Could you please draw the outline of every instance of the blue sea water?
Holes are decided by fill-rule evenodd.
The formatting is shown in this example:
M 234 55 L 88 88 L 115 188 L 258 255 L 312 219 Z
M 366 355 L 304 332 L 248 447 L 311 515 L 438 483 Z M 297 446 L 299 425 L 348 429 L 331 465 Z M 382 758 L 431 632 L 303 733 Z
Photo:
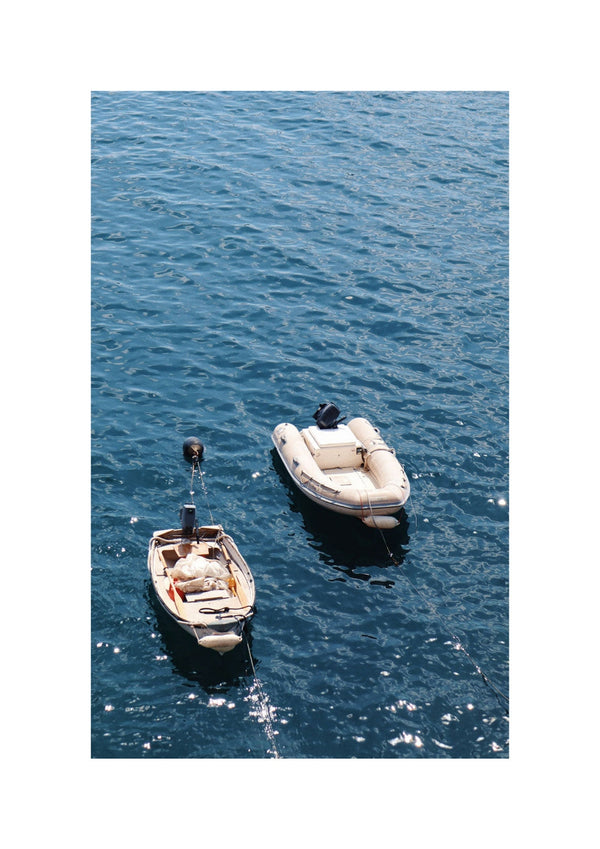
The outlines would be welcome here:
M 95 92 L 92 96 L 92 517 L 91 750 L 93 758 L 507 758 L 509 750 L 508 493 L 508 94 L 501 92 Z M 177 525 L 179 507 L 189 496 L 190 470 L 182 458 L 182 441 L 193 434 L 207 445 L 202 469 L 207 493 L 195 487 L 199 518 L 221 522 L 243 552 L 257 583 L 257 608 L 244 645 L 223 658 L 201 649 L 159 611 L 152 595 L 145 563 L 152 531 Z M 399 528 L 382 535 L 353 519 L 324 512 L 293 489 L 275 455 L 269 434 L 281 420 L 306 426 L 322 401 L 333 401 L 348 417 L 365 416 L 378 426 L 407 469 L 413 492 Z

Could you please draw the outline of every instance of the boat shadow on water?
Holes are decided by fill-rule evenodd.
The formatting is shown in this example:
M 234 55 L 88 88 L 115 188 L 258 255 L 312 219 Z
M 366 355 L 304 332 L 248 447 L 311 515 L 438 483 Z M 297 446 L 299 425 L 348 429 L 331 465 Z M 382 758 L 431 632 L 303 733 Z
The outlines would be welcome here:
M 176 670 L 187 679 L 199 684 L 210 695 L 217 693 L 223 694 L 229 687 L 238 687 L 245 679 L 254 677 L 252 663 L 257 664 L 254 657 L 250 661 L 249 654 L 252 650 L 252 623 L 246 623 L 241 644 L 223 655 L 199 645 L 191 635 L 185 633 L 167 614 L 157 600 L 149 584 L 147 590 L 147 599 L 156 617 L 155 626 L 163 640 L 165 649 L 171 659 Z
M 383 531 L 367 527 L 356 518 L 331 511 L 314 503 L 293 484 L 277 451 L 271 450 L 273 466 L 288 494 L 291 511 L 301 516 L 309 545 L 318 552 L 319 559 L 340 574 L 329 579 L 333 581 L 359 580 L 386 587 L 394 587 L 393 571 L 401 565 L 408 552 L 409 540 L 409 520 L 404 508 L 396 514 L 399 524 L 394 528 Z

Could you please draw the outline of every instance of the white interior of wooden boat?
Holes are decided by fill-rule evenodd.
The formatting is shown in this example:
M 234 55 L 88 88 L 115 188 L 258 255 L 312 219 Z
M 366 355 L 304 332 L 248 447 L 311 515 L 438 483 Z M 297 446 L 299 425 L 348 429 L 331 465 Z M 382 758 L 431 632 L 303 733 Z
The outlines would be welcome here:
M 191 624 L 203 625 L 210 614 L 229 613 L 233 616 L 248 614 L 252 604 L 248 590 L 248 580 L 236 563 L 218 543 L 189 541 L 156 546 L 157 561 L 154 570 L 155 578 L 155 586 L 163 601 L 177 616 Z M 175 569 L 177 562 L 193 554 L 212 562 L 219 562 L 227 568 L 228 579 L 227 585 L 202 591 L 183 592 L 177 589 L 179 582 L 173 580 L 171 574 Z

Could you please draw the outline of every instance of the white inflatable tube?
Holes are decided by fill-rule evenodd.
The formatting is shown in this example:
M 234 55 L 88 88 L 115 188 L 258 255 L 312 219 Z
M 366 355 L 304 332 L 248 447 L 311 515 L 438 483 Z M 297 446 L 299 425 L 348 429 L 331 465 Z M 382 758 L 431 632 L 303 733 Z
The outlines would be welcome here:
M 394 516 L 380 515 L 370 515 L 362 518 L 363 523 L 369 527 L 373 528 L 390 529 L 399 525 L 399 521 Z
M 357 517 L 370 527 L 391 528 L 399 524 L 392 514 L 398 512 L 409 497 L 410 487 L 405 471 L 376 428 L 363 418 L 357 418 L 339 428 L 339 437 L 331 432 L 321 437 L 314 427 L 300 432 L 292 423 L 283 423 L 277 426 L 272 435 L 275 446 L 294 483 L 312 500 L 334 511 Z M 328 468 L 329 464 L 334 465 L 337 450 L 339 468 Z M 356 480 L 348 486 L 351 476 L 356 474 Z M 341 482 L 341 477 L 346 477 L 345 485 Z M 321 468 L 319 463 L 328 465 Z M 339 452 L 336 443 L 340 445 Z

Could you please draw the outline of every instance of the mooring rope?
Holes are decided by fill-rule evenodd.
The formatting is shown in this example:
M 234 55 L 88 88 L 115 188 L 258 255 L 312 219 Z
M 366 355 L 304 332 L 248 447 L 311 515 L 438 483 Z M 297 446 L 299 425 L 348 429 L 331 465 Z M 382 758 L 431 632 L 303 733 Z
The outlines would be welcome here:
M 455 648 L 463 652 L 485 683 L 498 697 L 506 702 L 506 714 L 508 715 L 509 698 L 495 685 L 474 659 L 465 647 L 460 639 L 454 632 L 450 624 L 439 612 L 433 604 L 408 577 L 402 568 L 402 564 L 394 556 L 389 546 L 382 529 L 378 527 L 383 542 L 389 556 L 392 561 L 401 571 L 402 576 L 412 589 L 425 603 L 433 614 L 442 624 L 449 633 L 453 640 Z M 414 512 L 414 505 L 410 504 Z M 416 523 L 416 512 L 415 514 L 415 525 Z
M 261 715 L 263 716 L 267 732 L 267 736 L 271 745 L 275 759 L 279 759 L 280 757 L 275 740 L 276 733 L 273 728 L 271 720 L 271 712 L 269 703 L 256 672 L 247 636 L 245 631 L 242 632 L 244 636 L 256 687 L 258 691 L 261 702 Z
M 215 523 L 211 510 L 207 490 L 201 468 L 198 461 L 192 464 L 192 470 L 190 494 L 192 502 L 194 504 L 194 492 L 193 488 L 194 482 L 194 475 L 196 467 L 197 467 L 201 484 L 205 498 L 209 515 L 210 516 L 211 524 L 214 525 Z

